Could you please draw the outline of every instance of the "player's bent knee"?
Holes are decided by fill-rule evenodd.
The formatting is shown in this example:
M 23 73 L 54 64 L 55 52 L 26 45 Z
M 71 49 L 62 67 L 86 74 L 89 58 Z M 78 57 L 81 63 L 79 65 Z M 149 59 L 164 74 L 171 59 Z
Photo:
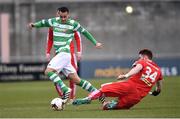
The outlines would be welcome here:
M 48 75 L 49 72 L 55 72 L 55 70 L 48 68 L 47 67 L 44 73 L 46 75 Z
M 68 79 L 69 77 L 75 84 L 79 84 L 81 79 L 80 79 L 78 75 L 74 73 L 72 73 L 68 75 Z

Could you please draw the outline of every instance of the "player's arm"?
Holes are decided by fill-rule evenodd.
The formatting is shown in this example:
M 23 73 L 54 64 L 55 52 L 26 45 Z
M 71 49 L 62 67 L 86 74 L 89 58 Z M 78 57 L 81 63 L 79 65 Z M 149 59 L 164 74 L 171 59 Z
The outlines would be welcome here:
M 92 36 L 90 32 L 89 32 L 84 28 L 77 22 L 75 22 L 75 26 L 74 31 L 77 31 L 81 33 L 89 40 L 97 47 L 95 48 L 102 48 L 102 44 L 96 41 L 96 39 Z
M 53 29 L 51 28 L 49 28 L 47 38 L 46 52 L 46 58 L 49 62 L 50 58 L 50 52 L 52 48 L 53 42 Z
M 162 87 L 162 80 L 160 80 L 156 82 L 156 87 L 154 91 L 153 92 L 149 92 L 150 95 L 156 96 L 160 94 Z
M 135 74 L 136 74 L 142 70 L 143 66 L 140 64 L 136 64 L 138 65 L 134 65 L 136 66 L 132 68 L 128 73 L 124 74 L 120 74 L 117 79 L 120 80 L 125 79 Z
M 80 61 L 82 53 L 82 44 L 81 37 L 79 32 L 75 31 L 74 36 L 76 42 L 77 52 L 77 57 L 78 61 Z
M 40 21 L 33 23 L 29 23 L 29 25 L 28 25 L 30 29 L 34 27 L 36 28 L 47 27 L 51 27 L 52 25 L 53 18 L 51 19 L 44 19 Z

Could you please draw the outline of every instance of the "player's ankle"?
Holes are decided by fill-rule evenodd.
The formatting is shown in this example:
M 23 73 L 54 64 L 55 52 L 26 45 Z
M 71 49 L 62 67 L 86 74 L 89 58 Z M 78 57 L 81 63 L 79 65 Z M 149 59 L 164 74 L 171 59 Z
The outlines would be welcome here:
M 98 90 L 91 92 L 88 96 L 91 100 L 95 100 L 99 98 L 100 96 L 101 98 L 102 92 L 99 90 Z

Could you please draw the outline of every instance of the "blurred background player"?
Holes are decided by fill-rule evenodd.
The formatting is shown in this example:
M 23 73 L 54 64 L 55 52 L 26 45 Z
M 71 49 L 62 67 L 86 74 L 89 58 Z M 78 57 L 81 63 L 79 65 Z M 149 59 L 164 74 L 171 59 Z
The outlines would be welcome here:
M 71 61 L 72 66 L 74 67 L 76 71 L 78 71 L 78 67 L 77 62 L 80 61 L 82 52 L 82 46 L 81 37 L 79 32 L 75 31 L 74 34 L 74 36 L 75 44 L 72 40 L 70 44 Z M 50 54 L 53 44 L 53 28 L 50 27 L 48 31 L 47 41 L 46 52 L 46 57 L 49 62 L 50 60 Z M 75 98 L 76 92 L 76 87 L 75 83 L 71 80 L 69 80 L 69 86 L 71 89 L 72 90 L 70 95 L 70 99 L 73 100 Z M 55 87 L 60 97 L 64 95 L 63 94 L 60 87 L 55 83 Z M 60 8 L 58 8 L 56 14 L 57 17 L 61 15 Z M 74 45 L 76 44 L 77 52 L 75 56 L 75 51 L 74 47 L 75 49 Z M 62 72 L 61 74 L 63 75 Z M 77 59 L 76 57 L 77 55 Z
M 139 59 L 133 64 L 133 68 L 127 73 L 125 74 L 121 74 L 118 76 L 118 80 L 122 80 L 121 81 L 103 84 L 100 89 L 93 92 L 87 97 L 82 99 L 78 99 L 73 102 L 74 105 L 87 104 L 88 104 L 93 100 L 97 99 L 100 97 L 117 97 L 118 99 L 119 100 L 106 101 L 104 100 L 103 104 L 103 108 L 104 110 L 121 109 L 128 109 L 130 108 L 141 101 L 150 91 L 155 84 L 156 84 L 156 89 L 152 92 L 149 94 L 156 96 L 161 92 L 162 82 L 162 75 L 161 70 L 157 64 L 152 61 L 152 59 L 153 55 L 151 51 L 147 49 L 144 49 L 139 52 Z
M 58 74 L 62 71 L 68 78 L 74 81 L 77 85 L 81 87 L 85 90 L 89 92 L 93 92 L 93 91 L 97 90 L 89 81 L 81 79 L 74 68 L 71 63 L 70 44 L 72 40 L 74 37 L 74 31 L 77 31 L 81 33 L 89 40 L 94 44 L 97 49 L 102 48 L 102 44 L 96 41 L 96 39 L 84 28 L 76 21 L 72 19 L 69 18 L 69 9 L 66 7 L 61 7 L 60 10 L 61 14 L 59 17 L 47 19 L 44 19 L 34 23 L 29 23 L 29 27 L 31 30 L 34 26 L 36 28 L 49 27 L 53 27 L 53 42 L 56 54 L 50 61 L 45 71 L 45 73 L 49 78 L 50 80 L 59 85 L 63 93 L 63 97 L 62 98 L 65 104 L 66 103 L 67 103 L 70 97 L 71 89 L 65 85 L 63 81 L 61 79 Z

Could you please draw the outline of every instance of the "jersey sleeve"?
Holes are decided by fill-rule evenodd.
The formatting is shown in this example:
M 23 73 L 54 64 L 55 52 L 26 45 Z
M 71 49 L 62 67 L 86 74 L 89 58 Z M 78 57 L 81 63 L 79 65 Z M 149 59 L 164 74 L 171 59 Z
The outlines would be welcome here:
M 134 62 L 132 66 L 133 67 L 134 67 L 138 64 L 142 65 L 144 68 L 144 61 L 142 60 L 138 60 Z
M 44 19 L 40 21 L 34 23 L 34 27 L 38 28 L 45 27 L 51 27 L 53 23 L 53 22 L 55 19 L 56 18 L 52 18 L 48 19 Z
M 46 52 L 48 54 L 50 54 L 51 48 L 52 50 L 53 40 L 53 29 L 50 27 L 48 31 L 47 39 Z
M 79 23 L 75 21 L 74 24 L 74 31 L 77 31 L 81 33 L 89 40 L 95 45 L 96 45 L 97 41 L 96 40 L 91 34 L 90 32 L 89 32 L 79 24 Z
M 74 36 L 76 43 L 77 48 L 77 52 L 78 52 L 82 53 L 82 44 L 81 37 L 79 32 L 75 31 Z

